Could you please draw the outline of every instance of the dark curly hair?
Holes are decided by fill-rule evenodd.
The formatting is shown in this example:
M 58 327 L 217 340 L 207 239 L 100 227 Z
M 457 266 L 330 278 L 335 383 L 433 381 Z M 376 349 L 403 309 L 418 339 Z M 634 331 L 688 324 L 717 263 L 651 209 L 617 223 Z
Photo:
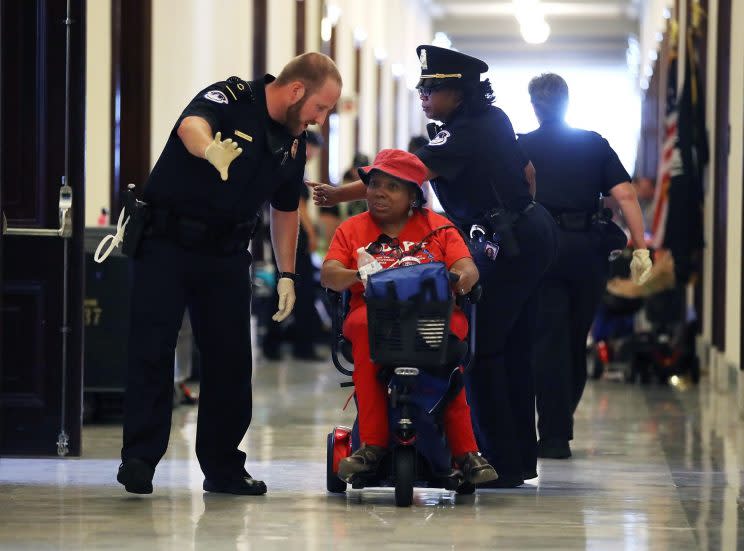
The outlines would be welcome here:
M 476 115 L 484 112 L 495 102 L 495 96 L 489 78 L 482 81 L 473 81 L 448 85 L 445 87 L 459 91 L 462 95 L 460 111 L 467 114 Z

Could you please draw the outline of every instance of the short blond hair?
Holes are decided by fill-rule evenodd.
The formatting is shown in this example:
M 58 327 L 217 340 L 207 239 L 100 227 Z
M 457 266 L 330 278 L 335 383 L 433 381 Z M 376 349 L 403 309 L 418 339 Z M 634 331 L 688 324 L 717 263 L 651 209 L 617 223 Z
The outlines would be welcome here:
M 328 56 L 324 54 L 316 52 L 307 52 L 296 57 L 289 62 L 281 71 L 276 80 L 277 85 L 286 85 L 297 80 L 304 84 L 308 94 L 312 93 L 323 86 L 327 79 L 334 79 L 342 88 L 342 79 L 337 67 L 333 60 Z

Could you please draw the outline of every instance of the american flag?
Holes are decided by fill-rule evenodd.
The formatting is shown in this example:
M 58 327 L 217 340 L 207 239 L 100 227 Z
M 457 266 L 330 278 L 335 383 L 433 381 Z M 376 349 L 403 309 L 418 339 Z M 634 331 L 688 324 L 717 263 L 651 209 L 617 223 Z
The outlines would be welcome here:
M 655 190 L 652 226 L 652 247 L 657 248 L 663 247 L 669 204 L 669 189 L 673 175 L 683 172 L 682 159 L 679 146 L 678 135 L 677 74 L 677 62 L 676 55 L 672 54 L 668 68 L 667 90 L 665 105 L 666 106 L 664 139 L 658 168 L 657 183 Z

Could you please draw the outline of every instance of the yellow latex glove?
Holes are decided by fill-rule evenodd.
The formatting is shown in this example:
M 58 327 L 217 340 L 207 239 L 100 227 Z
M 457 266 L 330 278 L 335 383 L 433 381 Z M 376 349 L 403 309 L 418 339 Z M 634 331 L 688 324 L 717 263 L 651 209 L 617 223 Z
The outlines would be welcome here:
M 281 322 L 289 316 L 294 307 L 296 298 L 294 285 L 294 281 L 289 278 L 280 278 L 277 283 L 277 292 L 279 296 L 278 311 L 273 315 L 272 319 L 277 322 Z
M 234 142 L 229 138 L 223 141 L 221 139 L 221 132 L 217 132 L 212 142 L 207 147 L 205 151 L 205 158 L 218 170 L 223 181 L 227 181 L 228 177 L 228 168 L 232 161 L 242 153 L 242 149 L 238 147 L 238 144 Z
M 631 274 L 631 278 L 634 283 L 641 286 L 649 277 L 651 273 L 652 263 L 648 249 L 638 249 L 634 251 L 630 266 Z

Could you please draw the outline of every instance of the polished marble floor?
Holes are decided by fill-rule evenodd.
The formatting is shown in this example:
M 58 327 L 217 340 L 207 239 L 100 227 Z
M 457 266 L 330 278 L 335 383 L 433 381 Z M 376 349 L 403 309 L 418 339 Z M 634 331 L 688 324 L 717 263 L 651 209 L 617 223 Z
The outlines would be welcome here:
M 351 422 L 351 413 L 340 411 L 348 392 L 337 387 L 335 370 L 323 363 L 255 362 L 253 424 L 242 445 L 249 455 L 248 470 L 266 481 L 270 492 L 261 498 L 204 494 L 201 489 L 202 478 L 193 453 L 196 408 L 183 406 L 175 411 L 170 450 L 156 472 L 154 495 L 139 497 L 128 494 L 115 482 L 121 429 L 115 421 L 84 427 L 84 457 L 77 459 L 0 459 L 0 549 L 173 549 L 300 550 L 341 549 L 466 549 L 727 550 L 744 549 L 744 527 L 741 494 L 741 468 L 744 461 L 744 432 L 733 397 L 715 392 L 707 386 L 630 386 L 613 380 L 590 383 L 578 414 L 572 460 L 540 460 L 539 478 L 519 489 L 482 491 L 466 498 L 436 491 L 417 491 L 413 508 L 396 509 L 391 491 L 350 492 L 347 496 L 328 495 L 325 490 L 325 436 L 332 425 Z

